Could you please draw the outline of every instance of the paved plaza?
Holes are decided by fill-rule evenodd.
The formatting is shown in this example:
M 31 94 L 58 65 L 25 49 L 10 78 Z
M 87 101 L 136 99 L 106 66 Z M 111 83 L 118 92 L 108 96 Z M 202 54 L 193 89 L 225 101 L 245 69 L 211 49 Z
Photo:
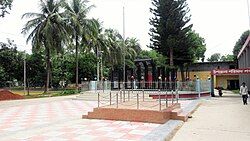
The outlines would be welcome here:
M 149 134 L 152 134 L 152 131 L 158 131 L 161 125 L 157 124 L 137 122 L 119 121 L 82 119 L 82 115 L 93 110 L 93 108 L 97 107 L 97 101 L 75 100 L 73 99 L 77 96 L 70 96 L 66 97 L 57 97 L 25 100 L 5 101 L 0 101 L 0 140 L 3 141 L 65 141 L 108 141 L 115 140 L 119 141 L 140 140 Z M 243 105 L 240 96 L 226 91 L 223 96 L 214 98 L 201 100 L 202 104 L 200 107 L 184 125 L 177 132 L 172 141 L 181 141 L 185 140 L 189 141 L 209 141 L 214 140 L 229 141 L 233 141 L 237 140 L 242 141 L 248 141 L 250 137 L 250 109 L 249 105 Z M 185 100 L 187 101 L 180 101 L 182 108 L 188 107 L 192 101 Z
M 97 120 L 81 119 L 82 114 L 87 114 L 88 111 L 92 111 L 93 107 L 97 107 L 97 102 L 93 101 L 74 100 L 70 97 L 66 97 L 62 98 L 49 98 L 30 100 L 6 101 L 1 101 L 0 112 L 0 141 L 14 141 L 18 140 L 27 141 L 40 141 L 44 140 L 49 141 L 67 141 L 95 140 L 93 141 L 103 140 L 107 141 L 114 140 L 139 140 L 154 129 L 159 126 L 159 124 L 119 121 Z

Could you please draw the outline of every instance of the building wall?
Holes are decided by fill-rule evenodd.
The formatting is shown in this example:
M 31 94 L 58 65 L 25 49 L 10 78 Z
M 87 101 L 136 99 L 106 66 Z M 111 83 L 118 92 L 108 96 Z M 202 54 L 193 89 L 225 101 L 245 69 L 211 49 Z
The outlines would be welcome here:
M 188 72 L 189 79 L 193 80 L 197 78 L 193 77 L 195 76 L 199 77 L 200 80 L 208 80 L 208 78 L 211 78 L 211 71 L 190 71 L 192 72 Z M 179 71 L 177 74 L 177 79 L 180 80 L 181 80 L 181 74 Z
M 223 89 L 227 89 L 228 87 L 228 81 L 233 80 L 239 80 L 239 76 L 237 75 L 225 75 L 223 76 L 215 76 L 215 84 L 214 82 L 216 88 L 217 87 L 222 87 Z
M 223 89 L 227 89 L 228 87 L 228 81 L 231 80 L 237 80 L 235 81 L 239 80 L 239 75 L 224 75 L 222 76 L 214 76 L 214 85 L 215 89 L 217 87 L 223 87 Z M 193 80 L 196 79 L 194 76 L 198 77 L 200 80 L 208 80 L 208 78 L 211 78 L 211 71 L 191 71 L 193 72 L 189 72 L 189 77 L 190 75 L 189 79 Z M 177 74 L 177 79 L 180 80 L 181 80 L 181 74 L 179 71 Z
M 195 63 L 189 66 L 188 69 L 190 71 L 211 71 L 215 69 L 233 69 L 237 68 L 237 62 L 233 62 L 235 61 L 231 62 L 207 62 Z
M 248 45 L 242 53 L 238 59 L 239 68 L 250 68 L 250 51 L 249 42 Z M 239 80 L 240 80 L 240 84 L 243 84 L 241 83 L 245 82 L 249 89 L 250 87 L 250 75 L 248 74 L 244 74 L 246 75 L 240 75 Z

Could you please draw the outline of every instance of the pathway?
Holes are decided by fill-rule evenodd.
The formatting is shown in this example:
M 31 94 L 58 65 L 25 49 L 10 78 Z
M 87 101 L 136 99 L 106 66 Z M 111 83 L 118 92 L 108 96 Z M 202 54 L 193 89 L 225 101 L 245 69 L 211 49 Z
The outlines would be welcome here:
M 60 97 L 56 98 L 47 98 L 27 100 L 7 101 L 0 101 L 0 141 L 44 141 L 42 140 L 50 141 L 79 141 L 83 140 L 90 141 L 106 140 L 104 141 L 119 140 L 139 140 L 154 129 L 160 125 L 158 124 L 143 123 L 133 122 L 119 121 L 97 120 L 81 119 L 82 114 L 87 114 L 88 111 L 92 111 L 93 107 L 97 107 L 97 102 L 93 101 L 72 100 L 72 97 Z
M 232 92 L 225 91 L 223 97 L 212 98 L 208 100 L 204 100 L 202 105 L 198 109 L 192 116 L 193 118 L 189 119 L 180 129 L 176 134 L 172 140 L 173 141 L 231 141 L 250 141 L 250 105 L 242 105 L 241 97 L 239 95 L 231 93 Z M 250 104 L 250 100 L 249 103 Z

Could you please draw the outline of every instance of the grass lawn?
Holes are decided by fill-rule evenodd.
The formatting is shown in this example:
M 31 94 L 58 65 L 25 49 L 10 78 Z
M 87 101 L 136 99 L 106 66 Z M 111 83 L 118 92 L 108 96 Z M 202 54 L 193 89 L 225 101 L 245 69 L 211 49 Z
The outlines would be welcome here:
M 45 94 L 43 92 L 45 91 L 39 90 L 31 90 L 29 91 L 29 95 L 27 95 L 27 90 L 25 95 L 24 95 L 24 91 L 22 90 L 11 90 L 12 93 L 18 94 L 23 96 L 25 96 L 26 99 L 33 98 L 39 98 L 48 97 L 63 96 L 75 94 L 80 93 L 75 91 L 76 90 L 63 90 L 53 91 L 49 91 L 49 92 Z
M 46 95 L 42 93 L 45 91 L 33 90 L 32 90 L 28 93 L 31 95 Z M 10 91 L 16 94 L 23 95 L 24 95 L 24 91 L 22 90 L 12 90 Z M 48 95 L 49 94 L 53 94 L 63 92 L 61 91 L 49 91 Z M 27 95 L 27 90 L 26 93 L 25 95 Z

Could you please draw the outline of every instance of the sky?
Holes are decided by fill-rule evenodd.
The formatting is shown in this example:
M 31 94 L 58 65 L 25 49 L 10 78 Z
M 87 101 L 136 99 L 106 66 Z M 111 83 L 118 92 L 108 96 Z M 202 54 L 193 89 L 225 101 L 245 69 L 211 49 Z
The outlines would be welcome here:
M 193 29 L 202 36 L 206 41 L 207 48 L 206 55 L 206 59 L 214 53 L 221 53 L 222 55 L 231 54 L 236 41 L 238 40 L 241 34 L 249 28 L 249 22 L 247 4 L 247 0 L 187 0 L 191 15 L 191 22 L 193 25 Z M 146 49 L 150 42 L 150 38 L 148 34 L 150 26 L 149 23 L 149 19 L 153 15 L 148 11 L 151 6 L 151 0 L 90 0 L 89 4 L 95 5 L 95 8 L 92 9 L 89 14 L 89 18 L 97 18 L 104 23 L 102 23 L 105 28 L 113 28 L 118 30 L 122 35 L 123 31 L 123 12 L 122 7 L 125 6 L 125 36 L 138 38 L 143 49 Z M 18 46 L 18 49 L 24 51 L 31 52 L 31 45 L 26 43 L 27 36 L 21 34 L 21 31 L 24 25 L 27 20 L 21 18 L 22 14 L 29 12 L 39 12 L 38 4 L 39 0 L 14 0 L 12 9 L 9 15 L 3 18 L 0 18 L 0 41 L 3 42 L 8 38 L 13 39 Z

